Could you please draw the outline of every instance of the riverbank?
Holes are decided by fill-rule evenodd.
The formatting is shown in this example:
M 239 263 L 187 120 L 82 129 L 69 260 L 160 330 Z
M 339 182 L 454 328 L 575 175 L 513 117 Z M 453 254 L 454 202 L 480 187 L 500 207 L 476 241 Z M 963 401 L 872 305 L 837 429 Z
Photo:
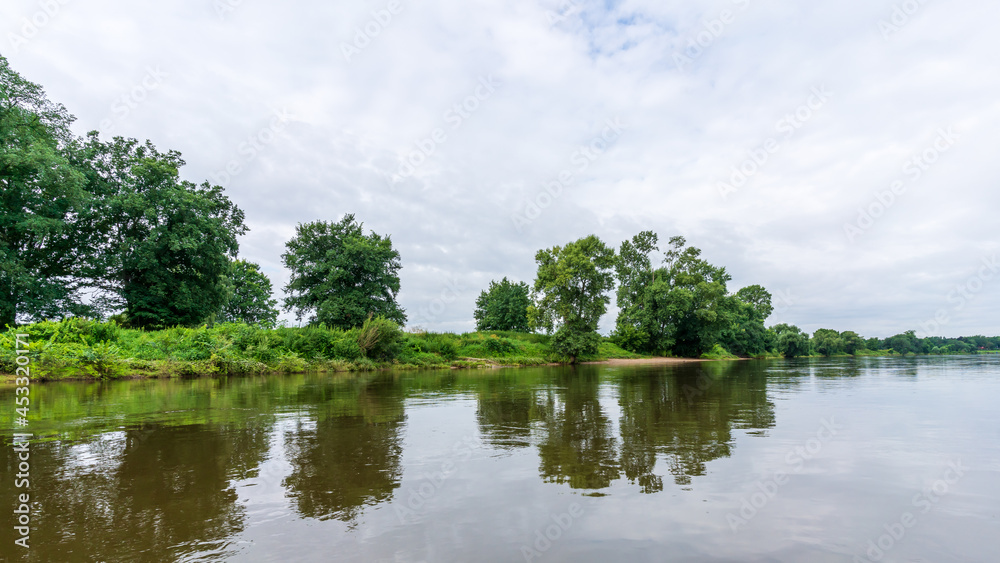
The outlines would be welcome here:
M 155 331 L 122 328 L 113 322 L 100 322 L 76 318 L 57 322 L 41 322 L 0 333 L 0 378 L 9 381 L 26 358 L 30 378 L 35 381 L 60 380 L 91 380 L 254 375 L 269 373 L 307 373 L 360 372 L 390 369 L 473 369 L 514 366 L 563 365 L 569 360 L 551 352 L 548 335 L 497 331 L 459 334 L 443 333 L 405 333 L 392 323 L 367 323 L 363 328 L 344 330 L 321 327 L 280 327 L 271 329 L 233 323 L 191 328 L 178 327 Z M 642 357 L 603 339 L 594 355 L 579 358 L 580 362 Z
M 569 359 L 552 353 L 548 335 L 497 331 L 458 334 L 421 332 L 407 333 L 389 322 L 374 322 L 357 329 L 344 330 L 321 327 L 288 327 L 266 328 L 234 323 L 188 328 L 178 327 L 155 331 L 122 328 L 115 323 L 75 318 L 57 322 L 41 322 L 0 333 L 0 381 L 13 381 L 18 368 L 25 364 L 32 381 L 213 377 L 286 373 L 323 373 L 429 369 L 478 369 L 569 364 Z M 718 345 L 700 358 L 654 357 L 632 353 L 603 337 L 595 354 L 578 358 L 579 363 L 600 363 L 612 365 L 663 364 L 740 359 Z M 857 350 L 857 356 L 900 356 L 889 350 Z M 756 359 L 781 358 L 775 350 Z M 808 357 L 822 357 L 813 352 Z

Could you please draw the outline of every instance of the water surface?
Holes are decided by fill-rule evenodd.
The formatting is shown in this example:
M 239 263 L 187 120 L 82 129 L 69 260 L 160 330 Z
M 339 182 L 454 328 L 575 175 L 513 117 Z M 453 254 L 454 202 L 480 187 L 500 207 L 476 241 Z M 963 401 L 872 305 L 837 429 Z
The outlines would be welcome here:
M 991 562 L 1000 546 L 1000 356 L 749 361 L 689 364 L 396 372 L 355 375 L 300 375 L 218 379 L 32 384 L 32 432 L 45 439 L 31 444 L 32 533 L 28 552 L 13 544 L 16 456 L 10 445 L 14 390 L 0 387 L 3 480 L 0 484 L 0 553 L 9 561 L 66 562 L 172 561 L 299 562 L 537 561 L 818 562 L 881 561 Z

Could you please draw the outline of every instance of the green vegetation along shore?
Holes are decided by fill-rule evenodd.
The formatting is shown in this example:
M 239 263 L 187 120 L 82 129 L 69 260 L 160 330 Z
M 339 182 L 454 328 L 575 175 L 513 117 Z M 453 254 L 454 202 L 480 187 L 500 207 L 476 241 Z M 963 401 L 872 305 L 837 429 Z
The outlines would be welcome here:
M 338 219 L 298 223 L 280 258 L 289 275 L 279 307 L 307 325 L 298 329 L 277 325 L 280 314 L 271 281 L 258 264 L 239 258 L 239 238 L 249 232 L 244 213 L 219 186 L 182 179 L 185 162 L 176 150 L 160 151 L 149 141 L 119 137 L 104 140 L 96 130 L 81 138 L 72 132 L 73 115 L 47 98 L 42 87 L 23 78 L 0 55 L 0 331 L 0 373 L 29 372 L 34 379 L 220 375 L 289 372 L 570 363 L 617 358 L 664 357 L 718 359 L 850 355 L 975 353 L 1000 350 L 1000 337 L 918 338 L 912 330 L 884 339 L 864 338 L 854 331 L 818 330 L 811 336 L 792 324 L 764 325 L 774 310 L 771 293 L 759 284 L 730 289 L 727 267 L 712 264 L 680 235 L 664 239 L 647 229 L 613 245 L 592 234 L 535 252 L 536 273 L 531 283 L 514 279 L 493 280 L 475 302 L 476 333 L 435 335 L 412 326 L 399 298 L 403 260 L 390 235 L 363 230 L 364 223 L 345 211 Z M 613 331 L 605 337 L 597 331 L 613 297 L 618 309 Z
M 18 356 L 27 357 L 30 376 L 34 380 L 212 376 L 310 372 L 367 371 L 379 369 L 463 368 L 536 365 L 566 361 L 550 351 L 548 335 L 494 331 L 462 334 L 408 333 L 401 331 L 393 322 L 375 318 L 356 329 L 345 330 L 320 326 L 264 328 L 244 324 L 228 323 L 192 328 L 178 327 L 154 331 L 122 328 L 116 323 L 73 318 L 57 322 L 46 321 L 22 326 L 0 334 L 0 374 L 11 376 L 16 372 Z M 587 361 L 640 357 L 604 340 L 595 354 L 580 359 Z M 27 346 L 27 354 L 18 354 L 17 334 Z
M 569 359 L 552 350 L 550 335 L 505 331 L 486 331 L 461 334 L 401 331 L 395 323 L 373 317 L 360 328 L 346 330 L 321 326 L 264 328 L 240 323 L 226 323 L 192 328 L 182 327 L 151 331 L 121 327 L 116 323 L 73 318 L 60 321 L 45 321 L 22 326 L 0 333 L 0 378 L 11 380 L 18 368 L 17 357 L 27 357 L 29 376 L 34 380 L 239 376 L 269 373 L 334 372 L 374 371 L 379 369 L 478 368 L 566 363 Z M 824 346 L 824 332 L 816 331 L 820 338 L 807 338 L 808 351 L 801 356 L 861 356 L 937 354 L 1000 353 L 1000 338 L 964 337 L 942 345 L 932 338 L 908 340 L 912 332 L 882 340 L 870 339 L 877 349 L 858 348 L 851 354 Z M 581 361 L 630 360 L 649 361 L 651 356 L 632 353 L 603 337 L 595 354 L 577 358 Z M 718 344 L 700 358 L 714 360 L 740 359 Z M 774 348 L 756 358 L 776 358 L 785 357 Z M 25 350 L 18 350 L 18 342 L 28 345 Z

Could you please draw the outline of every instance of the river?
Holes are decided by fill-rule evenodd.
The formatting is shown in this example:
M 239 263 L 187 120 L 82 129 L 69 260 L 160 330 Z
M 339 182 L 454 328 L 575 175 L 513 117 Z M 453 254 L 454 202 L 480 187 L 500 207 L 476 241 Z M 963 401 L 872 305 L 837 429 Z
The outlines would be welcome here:
M 216 379 L 32 383 L 31 399 L 30 488 L 14 488 L 19 462 L 12 441 L 14 389 L 0 388 L 4 478 L 0 485 L 0 552 L 6 561 L 59 562 L 320 562 L 517 561 L 564 562 L 842 562 L 865 561 L 993 562 L 1000 545 L 1000 356 L 847 358 L 506 369 L 384 372 L 347 375 L 308 374 Z M 30 493 L 30 548 L 15 546 L 17 494 Z

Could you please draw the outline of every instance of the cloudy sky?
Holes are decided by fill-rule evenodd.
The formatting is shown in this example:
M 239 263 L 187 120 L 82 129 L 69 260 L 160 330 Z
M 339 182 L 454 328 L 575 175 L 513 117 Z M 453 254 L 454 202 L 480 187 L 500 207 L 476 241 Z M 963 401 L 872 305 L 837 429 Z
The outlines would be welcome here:
M 432 330 L 471 330 L 475 297 L 494 278 L 533 281 L 535 251 L 594 233 L 613 246 L 641 230 L 686 237 L 711 262 L 729 268 L 732 290 L 758 282 L 775 294 L 778 310 L 768 322 L 791 322 L 809 331 L 827 327 L 883 337 L 908 329 L 945 335 L 1000 333 L 1000 235 L 996 132 L 1000 123 L 1000 79 L 996 59 L 1000 38 L 989 23 L 1000 19 L 1000 4 L 989 2 L 862 0 L 831 2 L 740 0 L 521 1 L 357 0 L 349 2 L 234 0 L 179 0 L 151 3 L 116 0 L 6 0 L 0 7 L 0 51 L 16 70 L 77 116 L 76 130 L 142 138 L 184 154 L 186 179 L 219 183 L 245 212 L 251 231 L 242 241 L 242 257 L 260 263 L 279 291 L 288 278 L 279 258 L 297 223 L 355 214 L 367 228 L 391 236 L 402 257 L 400 300 L 413 324 Z M 602 321 L 604 331 L 614 326 L 614 309 Z

